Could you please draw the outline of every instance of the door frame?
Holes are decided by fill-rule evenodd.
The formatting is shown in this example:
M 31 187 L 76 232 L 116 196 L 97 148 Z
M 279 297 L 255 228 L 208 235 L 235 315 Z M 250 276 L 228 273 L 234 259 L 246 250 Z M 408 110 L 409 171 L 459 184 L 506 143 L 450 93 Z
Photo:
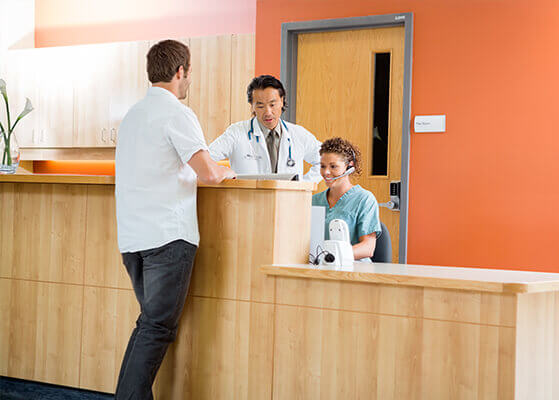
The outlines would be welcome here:
M 292 122 L 296 122 L 296 95 L 298 39 L 298 35 L 304 33 L 349 30 L 400 26 L 404 26 L 405 36 L 403 91 L 401 167 L 401 180 L 399 234 L 399 263 L 407 263 L 408 210 L 409 206 L 409 166 L 410 144 L 411 108 L 412 61 L 413 13 L 405 13 L 334 19 L 282 23 L 281 30 L 281 64 L 280 77 L 286 88 L 286 99 L 289 107 L 285 113 L 286 119 Z

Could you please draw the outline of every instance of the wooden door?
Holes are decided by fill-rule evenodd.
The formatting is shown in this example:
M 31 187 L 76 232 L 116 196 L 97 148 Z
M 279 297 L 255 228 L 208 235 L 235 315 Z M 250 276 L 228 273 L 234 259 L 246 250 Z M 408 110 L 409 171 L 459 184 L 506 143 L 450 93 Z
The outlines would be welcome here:
M 354 183 L 372 191 L 380 204 L 390 201 L 389 182 L 401 180 L 402 114 L 404 57 L 404 27 L 395 27 L 298 34 L 296 114 L 296 122 L 309 130 L 321 141 L 338 136 L 346 139 L 358 146 L 362 154 L 362 175 L 353 177 Z M 392 241 L 393 261 L 398 262 L 399 226 L 400 212 L 381 207 L 380 218 L 388 228 Z M 318 190 L 326 189 L 322 182 Z

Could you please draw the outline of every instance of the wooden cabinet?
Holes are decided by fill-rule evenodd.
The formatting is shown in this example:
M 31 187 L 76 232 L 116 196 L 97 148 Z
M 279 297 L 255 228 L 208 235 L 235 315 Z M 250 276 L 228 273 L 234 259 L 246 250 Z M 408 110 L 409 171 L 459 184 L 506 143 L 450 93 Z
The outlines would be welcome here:
M 21 148 L 115 147 L 119 126 L 128 109 L 144 96 L 149 86 L 146 70 L 146 56 L 149 49 L 157 41 L 138 41 L 117 43 L 8 51 L 6 78 L 13 117 L 24 108 L 26 96 L 31 99 L 35 110 L 19 123 L 16 134 Z M 192 55 L 193 81 L 187 98 L 182 102 L 195 110 L 209 144 L 233 122 L 251 117 L 246 100 L 246 87 L 254 74 L 254 34 L 242 35 L 227 35 L 178 40 L 190 46 Z
M 34 107 L 34 111 L 21 120 L 16 129 L 16 136 L 20 147 L 71 147 L 73 143 L 73 78 L 74 72 L 71 64 L 73 55 L 69 48 L 52 48 L 48 49 L 16 50 L 8 51 L 7 81 L 12 122 L 24 108 L 26 98 L 30 99 Z
M 7 86 L 11 116 L 14 121 L 24 108 L 26 102 L 26 98 L 29 98 L 36 109 L 38 101 L 38 92 L 36 83 L 37 67 L 34 60 L 35 50 L 12 50 L 7 53 L 7 65 L 5 79 Z M 38 137 L 36 134 L 36 124 L 37 114 L 34 110 L 18 123 L 15 133 L 18 144 L 22 147 L 31 147 L 35 145 Z M 4 116 L 4 109 L 0 114 Z M 3 117 L 1 121 L 6 121 Z
M 119 126 L 128 109 L 145 95 L 148 85 L 146 69 L 146 55 L 149 49 L 149 41 L 136 42 L 116 43 L 98 45 L 78 46 L 75 50 L 80 61 L 81 79 L 75 79 L 74 88 L 74 99 L 75 109 L 74 116 L 75 124 L 74 147 L 114 147 Z

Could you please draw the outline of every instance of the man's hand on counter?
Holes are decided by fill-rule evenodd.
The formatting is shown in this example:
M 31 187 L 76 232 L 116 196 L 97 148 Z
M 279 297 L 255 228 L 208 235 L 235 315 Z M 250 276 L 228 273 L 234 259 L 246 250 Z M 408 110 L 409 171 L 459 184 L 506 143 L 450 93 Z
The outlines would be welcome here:
M 188 163 L 193 168 L 197 175 L 200 182 L 204 184 L 212 185 L 221 183 L 225 179 L 234 179 L 236 176 L 235 172 L 229 167 L 218 165 L 210 156 L 208 150 L 200 150 L 193 155 Z

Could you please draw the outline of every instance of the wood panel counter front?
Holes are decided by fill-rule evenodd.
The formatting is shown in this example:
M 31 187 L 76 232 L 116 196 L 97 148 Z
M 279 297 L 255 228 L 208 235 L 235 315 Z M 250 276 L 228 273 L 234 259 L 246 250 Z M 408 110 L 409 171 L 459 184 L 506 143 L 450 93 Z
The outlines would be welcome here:
M 559 274 L 516 271 L 390 264 L 371 264 L 355 263 L 351 268 L 337 268 L 304 264 L 266 265 L 260 268 L 262 272 L 275 277 L 275 314 L 273 398 L 328 399 L 526 399 L 559 399 Z
M 550 274 L 388 264 L 361 265 L 346 272 L 304 265 L 308 257 L 312 184 L 301 182 L 228 181 L 221 185 L 198 187 L 198 211 L 201 240 L 190 289 L 177 336 L 164 361 L 155 386 L 156 399 L 417 399 L 421 400 L 490 399 L 559 399 L 559 318 L 558 275 Z M 117 248 L 113 184 L 98 178 L 34 177 L 0 177 L 0 375 L 113 393 L 122 356 L 139 310 Z
M 114 186 L 109 178 L 24 175 L 0 176 L 0 349 L 0 375 L 114 393 L 120 363 L 139 309 L 117 247 L 114 195 Z M 270 398 L 272 390 L 274 305 L 274 279 L 259 272 L 258 267 L 265 264 L 304 262 L 308 259 L 311 195 L 315 185 L 307 182 L 232 180 L 216 186 L 200 186 L 198 190 L 198 214 L 201 239 L 189 293 L 176 342 L 168 352 L 156 383 L 156 399 L 191 399 Z

